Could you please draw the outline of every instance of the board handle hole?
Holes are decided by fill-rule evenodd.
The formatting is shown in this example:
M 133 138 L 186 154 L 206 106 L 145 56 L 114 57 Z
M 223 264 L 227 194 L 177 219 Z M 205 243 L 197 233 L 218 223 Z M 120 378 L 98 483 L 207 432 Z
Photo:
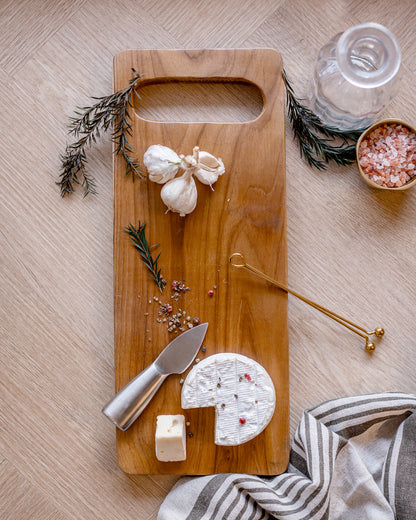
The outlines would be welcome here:
M 149 83 L 143 83 L 136 89 L 140 97 L 134 96 L 133 106 L 136 113 L 140 118 L 151 121 L 184 122 L 218 122 L 222 123 L 237 122 L 248 122 L 257 119 L 263 111 L 264 105 L 264 99 L 260 88 L 254 84 L 244 80 L 204 79 L 205 80 L 168 80 Z

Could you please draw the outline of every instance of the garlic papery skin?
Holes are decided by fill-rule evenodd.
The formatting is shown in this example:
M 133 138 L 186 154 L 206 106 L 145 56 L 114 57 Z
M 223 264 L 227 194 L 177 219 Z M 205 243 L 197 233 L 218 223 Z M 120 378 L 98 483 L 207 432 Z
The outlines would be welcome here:
M 162 145 L 151 145 L 146 151 L 143 157 L 143 162 L 147 169 L 150 180 L 159 184 L 163 184 L 174 178 L 178 171 L 181 161 L 180 157 L 170 148 Z
M 180 177 L 174 178 L 166 183 L 161 190 L 161 198 L 170 211 L 178 213 L 182 217 L 183 217 L 190 213 L 195 209 L 197 202 L 197 190 L 196 185 L 190 170 L 188 170 Z
M 203 151 L 199 151 L 198 163 L 198 167 L 194 171 L 195 175 L 201 183 L 212 186 L 218 179 L 219 176 L 225 172 L 225 168 L 221 158 L 217 158 L 211 154 L 207 152 Z
M 182 155 L 179 156 L 181 160 L 181 167 L 185 170 L 193 169 L 194 168 L 198 165 L 196 157 L 191 155 L 185 156 L 181 154 Z M 194 171 L 191 172 L 194 173 Z

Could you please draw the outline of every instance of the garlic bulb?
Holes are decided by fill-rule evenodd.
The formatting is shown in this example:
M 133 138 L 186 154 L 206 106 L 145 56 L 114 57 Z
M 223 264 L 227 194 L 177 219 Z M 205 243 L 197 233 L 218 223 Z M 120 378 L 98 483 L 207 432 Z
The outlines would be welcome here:
M 144 154 L 143 161 L 149 173 L 149 180 L 163 185 L 161 192 L 161 197 L 163 201 L 170 210 L 184 216 L 190 213 L 195 209 L 197 201 L 197 190 L 193 174 L 204 184 L 212 186 L 225 171 L 222 160 L 205 151 L 200 151 L 198 146 L 194 146 L 192 155 L 178 155 L 168 147 L 160 145 L 151 145 Z M 179 170 L 185 171 L 181 177 L 174 178 Z
M 162 145 L 151 145 L 146 151 L 143 157 L 143 162 L 147 169 L 151 181 L 161 184 L 165 183 L 171 179 L 173 179 L 178 171 L 181 161 L 178 155 L 171 149 Z
M 198 166 L 194 172 L 195 175 L 201 183 L 212 186 L 217 181 L 219 176 L 225 172 L 225 168 L 223 163 L 221 159 L 216 157 L 209 153 L 204 151 L 198 151 L 198 160 L 197 158 Z
M 183 217 L 191 212 L 195 209 L 197 201 L 197 188 L 190 169 L 187 169 L 182 176 L 168 181 L 163 187 L 161 191 L 161 198 L 168 208 L 168 210 L 179 213 Z

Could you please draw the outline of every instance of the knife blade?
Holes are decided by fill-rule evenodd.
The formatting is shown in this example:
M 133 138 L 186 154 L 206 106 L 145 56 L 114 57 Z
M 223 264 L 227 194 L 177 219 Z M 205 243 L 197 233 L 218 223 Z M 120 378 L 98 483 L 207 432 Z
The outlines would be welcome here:
M 103 408 L 102 412 L 120 429 L 124 431 L 128 429 L 144 410 L 167 377 L 172 374 L 179 374 L 185 371 L 193 361 L 202 344 L 208 327 L 208 322 L 194 327 L 183 333 L 168 344 L 154 362 L 131 381 Z

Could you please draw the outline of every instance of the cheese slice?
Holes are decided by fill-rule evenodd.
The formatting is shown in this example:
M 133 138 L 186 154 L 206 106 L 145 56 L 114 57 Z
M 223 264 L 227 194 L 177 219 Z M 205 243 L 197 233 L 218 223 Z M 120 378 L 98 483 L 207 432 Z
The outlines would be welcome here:
M 155 439 L 156 449 L 156 456 L 158 460 L 165 462 L 181 461 L 186 460 L 186 436 L 184 416 L 182 415 L 161 415 L 157 417 L 157 422 Z
M 219 353 L 205 359 L 193 367 L 183 384 L 181 396 L 182 409 L 205 407 L 215 407 L 216 412 L 215 431 L 215 444 L 232 446 L 241 444 L 250 440 L 259 434 L 268 424 L 273 416 L 276 400 L 275 388 L 270 377 L 264 368 L 257 362 L 243 355 L 232 353 Z

